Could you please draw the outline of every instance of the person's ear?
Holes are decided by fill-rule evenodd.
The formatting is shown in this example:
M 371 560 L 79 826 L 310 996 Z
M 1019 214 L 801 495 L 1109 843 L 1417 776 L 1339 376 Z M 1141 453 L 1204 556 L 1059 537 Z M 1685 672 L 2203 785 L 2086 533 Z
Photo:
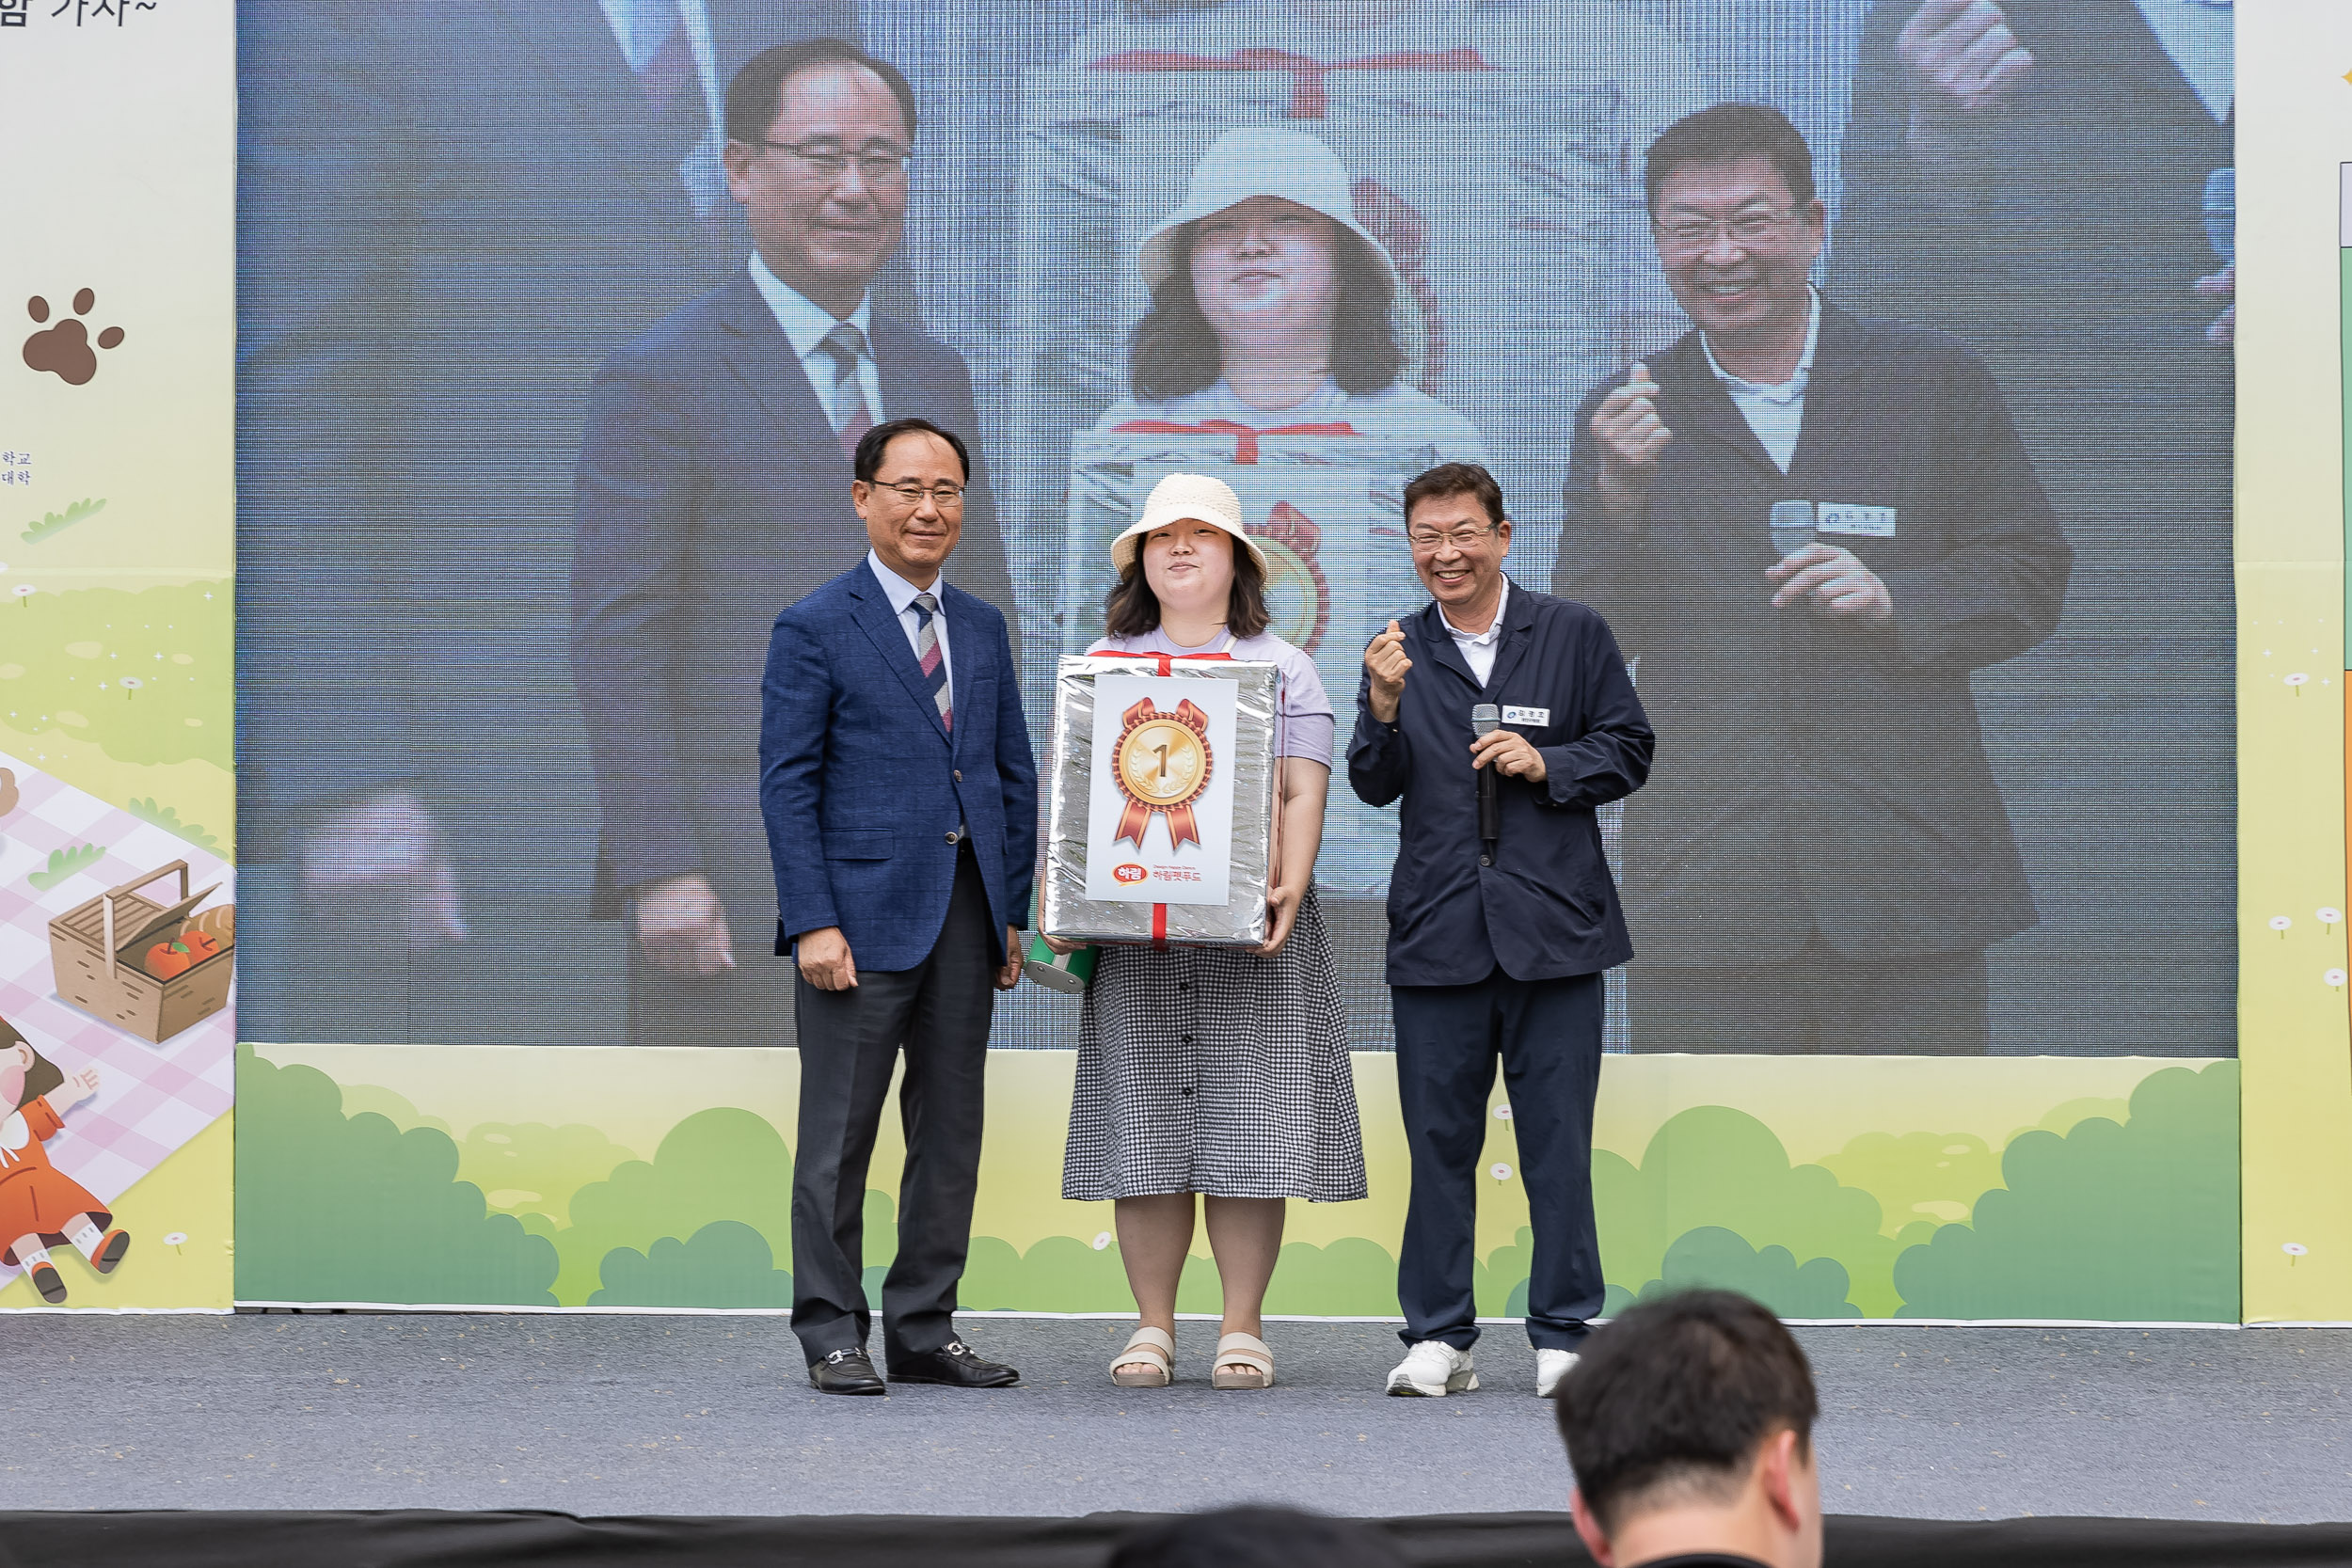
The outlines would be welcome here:
M 748 183 L 751 165 L 756 150 L 741 140 L 728 139 L 724 145 L 722 157 L 730 194 L 739 202 L 748 199 Z
M 1571 1496 L 1571 1514 L 1574 1527 L 1587 1552 L 1600 1568 L 1615 1568 L 1608 1538 L 1597 1519 L 1587 1506 L 1580 1489 L 1574 1489 Z
M 1784 1428 L 1766 1439 L 1760 1447 L 1755 1475 L 1780 1528 L 1792 1535 L 1803 1530 L 1806 1515 L 1798 1493 L 1803 1483 L 1803 1462 L 1799 1454 L 1800 1439 L 1795 1430 Z

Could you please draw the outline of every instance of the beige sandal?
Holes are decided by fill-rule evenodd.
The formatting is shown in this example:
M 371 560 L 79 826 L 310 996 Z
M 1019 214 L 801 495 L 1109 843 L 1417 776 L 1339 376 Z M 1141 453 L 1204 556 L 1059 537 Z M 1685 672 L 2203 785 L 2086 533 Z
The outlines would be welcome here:
M 1213 1388 L 1223 1390 L 1258 1390 L 1271 1386 L 1275 1380 L 1274 1364 L 1269 1347 L 1258 1337 L 1241 1333 L 1231 1333 L 1220 1338 L 1212 1376 Z M 1248 1367 L 1248 1370 L 1228 1370 L 1229 1364 Z
M 1110 1367 L 1113 1383 L 1121 1387 L 1166 1387 L 1171 1381 L 1174 1342 L 1168 1333 L 1145 1324 L 1137 1327 Z M 1145 1365 L 1149 1370 L 1135 1370 L 1138 1363 Z

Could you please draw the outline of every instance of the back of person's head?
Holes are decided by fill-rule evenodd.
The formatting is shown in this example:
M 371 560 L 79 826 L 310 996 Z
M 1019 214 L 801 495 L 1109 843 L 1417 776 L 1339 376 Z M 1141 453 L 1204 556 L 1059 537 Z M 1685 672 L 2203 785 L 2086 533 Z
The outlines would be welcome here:
M 1723 164 L 1752 155 L 1765 157 L 1782 177 L 1798 207 L 1804 208 L 1817 197 L 1811 151 L 1803 135 L 1781 110 L 1758 103 L 1723 103 L 1696 112 L 1668 125 L 1648 147 L 1645 161 L 1646 208 L 1655 215 L 1661 185 L 1676 169 L 1692 164 Z
M 1720 1551 L 1780 1561 L 1819 1562 L 1819 1483 L 1813 1473 L 1811 1437 L 1819 1402 L 1805 1357 L 1791 1335 L 1766 1307 L 1734 1291 L 1697 1290 L 1673 1293 L 1632 1307 L 1590 1336 L 1556 1398 L 1558 1421 L 1577 1481 L 1579 1528 L 1599 1556 L 1594 1535 L 1614 1542 L 1638 1526 L 1649 1539 L 1671 1539 L 1680 1552 Z
M 1246 1506 L 1187 1515 L 1141 1528 L 1122 1540 L 1109 1560 L 1108 1568 L 1404 1568 L 1405 1560 L 1380 1533 L 1357 1523 L 1283 1508 Z

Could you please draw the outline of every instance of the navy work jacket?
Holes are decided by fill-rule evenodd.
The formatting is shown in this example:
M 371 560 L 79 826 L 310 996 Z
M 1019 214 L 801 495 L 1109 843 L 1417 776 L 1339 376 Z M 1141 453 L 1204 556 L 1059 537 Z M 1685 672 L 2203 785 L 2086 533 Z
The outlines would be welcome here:
M 1522 982 L 1592 974 L 1628 961 L 1633 950 L 1602 846 L 1595 809 L 1638 790 L 1649 771 L 1655 739 L 1610 627 L 1591 608 L 1511 584 L 1502 610 L 1505 626 L 1487 684 L 1476 681 L 1435 603 L 1401 623 L 1411 665 L 1394 725 L 1383 724 L 1370 711 L 1368 675 L 1359 681 L 1357 724 L 1348 753 L 1350 783 L 1359 798 L 1376 807 L 1402 799 L 1400 845 L 1388 899 L 1387 981 L 1392 985 L 1457 985 L 1484 981 L 1497 967 Z M 1482 702 L 1505 708 L 1505 728 L 1526 735 L 1546 759 L 1547 778 L 1541 784 L 1507 776 L 1500 779 L 1501 833 L 1494 865 L 1482 865 L 1470 709 Z

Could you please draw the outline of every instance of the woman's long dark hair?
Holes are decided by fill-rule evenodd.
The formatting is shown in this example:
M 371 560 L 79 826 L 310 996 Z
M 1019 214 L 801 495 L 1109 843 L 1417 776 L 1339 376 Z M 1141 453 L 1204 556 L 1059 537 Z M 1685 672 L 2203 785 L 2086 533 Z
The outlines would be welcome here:
M 1189 272 L 1199 222 L 1184 224 L 1175 236 L 1171 275 L 1153 291 L 1152 303 L 1131 338 L 1129 371 L 1134 398 L 1143 402 L 1162 402 L 1208 388 L 1223 374 L 1217 340 L 1199 303 Z M 1351 394 L 1375 393 L 1396 383 L 1406 361 L 1390 315 L 1394 289 L 1359 235 L 1333 222 L 1334 260 L 1341 289 L 1332 323 L 1330 372 L 1339 388 Z
M 1160 605 L 1145 576 L 1140 540 L 1135 561 L 1104 597 L 1105 632 L 1118 637 L 1138 636 L 1159 627 L 1162 617 Z M 1235 639 L 1246 639 L 1264 632 L 1271 621 L 1264 595 L 1264 575 L 1254 555 L 1247 546 L 1234 539 L 1232 547 L 1234 570 L 1226 622 L 1227 629 Z

